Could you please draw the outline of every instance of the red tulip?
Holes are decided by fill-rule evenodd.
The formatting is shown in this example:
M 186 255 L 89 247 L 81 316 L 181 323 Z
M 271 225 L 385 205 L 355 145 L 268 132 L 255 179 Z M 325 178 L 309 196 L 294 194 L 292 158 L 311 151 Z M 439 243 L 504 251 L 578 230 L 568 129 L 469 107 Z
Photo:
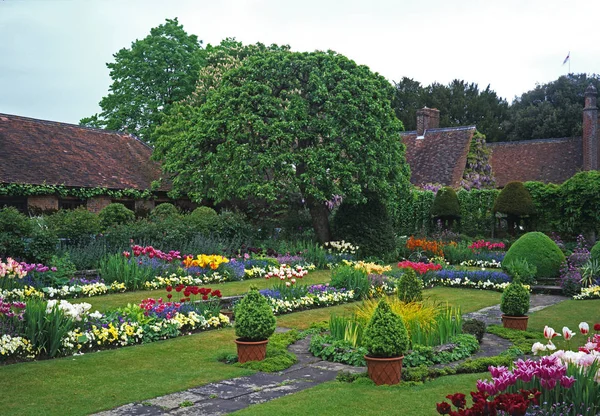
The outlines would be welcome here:
M 437 403 L 436 405 L 438 413 L 443 415 L 448 414 L 449 414 L 451 410 L 451 406 L 446 402 L 440 402 L 442 403 Z

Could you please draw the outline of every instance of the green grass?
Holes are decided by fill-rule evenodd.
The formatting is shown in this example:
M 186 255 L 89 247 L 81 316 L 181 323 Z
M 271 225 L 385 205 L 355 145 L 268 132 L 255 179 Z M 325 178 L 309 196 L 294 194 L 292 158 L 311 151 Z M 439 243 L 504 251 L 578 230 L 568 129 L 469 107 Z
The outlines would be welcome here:
M 149 298 L 157 298 L 161 297 L 165 300 L 167 292 L 163 289 L 153 290 L 129 292 L 112 294 L 88 298 L 80 298 L 68 300 L 73 303 L 87 302 L 92 305 L 92 311 L 97 310 L 102 312 L 119 307 L 125 306 L 129 303 L 138 304 L 143 300 Z M 212 289 L 219 289 L 224 296 L 242 295 L 247 292 L 252 285 L 256 286 L 260 289 L 270 288 L 279 281 L 273 279 L 269 280 L 265 279 L 251 279 L 249 280 L 206 285 Z M 330 281 L 331 270 L 320 270 L 311 272 L 301 279 L 300 284 L 317 284 L 326 283 Z
M 391 415 L 429 416 L 436 415 L 436 403 L 446 400 L 444 396 L 458 392 L 463 392 L 469 397 L 469 392 L 475 390 L 476 380 L 488 376 L 487 372 L 439 378 L 421 385 L 400 387 L 375 386 L 353 383 L 329 382 L 301 392 L 258 405 L 251 406 L 233 414 L 242 416 L 297 415 Z
M 214 381 L 251 374 L 253 371 L 217 362 L 216 356 L 225 350 L 235 354 L 234 332 L 231 328 L 207 332 L 154 343 L 59 359 L 0 366 L 0 414 L 5 415 L 82 415 L 104 410 L 135 401 L 141 401 Z

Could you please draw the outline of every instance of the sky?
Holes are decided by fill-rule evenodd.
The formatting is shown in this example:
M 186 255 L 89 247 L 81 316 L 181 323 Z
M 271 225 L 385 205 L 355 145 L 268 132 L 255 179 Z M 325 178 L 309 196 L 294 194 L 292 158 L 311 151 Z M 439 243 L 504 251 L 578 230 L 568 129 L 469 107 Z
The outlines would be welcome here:
M 482 90 L 488 86 L 510 102 L 539 83 L 549 82 L 569 72 L 569 63 L 562 65 L 570 52 L 570 72 L 600 73 L 600 42 L 596 37 L 595 18 L 600 12 L 600 1 L 561 0 L 430 0 L 426 1 L 384 0 L 112 0 L 0 0 L 0 112 L 42 119 L 73 123 L 100 111 L 98 104 L 102 97 L 108 94 L 111 81 L 106 65 L 117 51 L 146 36 L 167 18 L 177 17 L 188 33 L 196 34 L 204 43 L 217 44 L 224 38 L 233 37 L 244 43 L 289 44 L 294 51 L 334 50 L 384 76 L 391 82 L 408 77 L 427 85 L 433 82 L 446 84 L 456 79 L 477 83 Z

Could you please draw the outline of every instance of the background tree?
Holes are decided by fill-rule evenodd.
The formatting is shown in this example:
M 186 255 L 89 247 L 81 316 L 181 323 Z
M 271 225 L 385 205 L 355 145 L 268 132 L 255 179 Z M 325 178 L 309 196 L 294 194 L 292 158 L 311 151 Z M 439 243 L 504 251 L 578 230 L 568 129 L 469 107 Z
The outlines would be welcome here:
M 522 140 L 582 136 L 582 111 L 584 107 L 584 93 L 590 83 L 598 89 L 600 85 L 600 76 L 594 74 L 589 76 L 585 74 L 569 74 L 560 77 L 556 80 L 545 84 L 537 85 L 534 89 L 524 93 L 513 102 L 509 110 L 509 116 L 504 124 L 503 128 L 507 133 L 507 140 Z
M 395 84 L 396 90 L 394 101 L 394 108 L 398 117 L 404 124 L 407 130 L 416 130 L 416 110 L 425 106 L 440 109 L 440 127 L 449 127 L 471 125 L 476 125 L 479 131 L 486 135 L 489 141 L 497 141 L 505 139 L 504 124 L 507 116 L 508 104 L 503 98 L 499 97 L 488 85 L 485 90 L 480 91 L 477 84 L 456 79 L 447 85 L 433 83 L 426 87 L 422 87 L 420 83 L 409 78 L 404 77 L 400 82 Z
M 152 142 L 151 134 L 160 122 L 160 112 L 167 110 L 172 104 L 185 98 L 193 92 L 203 60 L 201 44 L 196 35 L 188 35 L 176 19 L 167 19 L 164 24 L 152 29 L 146 38 L 134 41 L 129 49 L 123 48 L 114 55 L 115 61 L 107 64 L 113 81 L 109 94 L 100 100 L 101 113 L 80 120 L 80 124 L 89 126 L 129 132 L 136 135 L 146 142 Z
M 295 53 L 284 51 L 274 51 L 247 58 L 241 65 L 226 72 L 218 86 L 208 94 L 202 105 L 171 116 L 169 133 L 157 136 L 155 157 L 163 159 L 163 169 L 174 174 L 173 185 L 197 200 L 209 198 L 219 202 L 227 199 L 254 196 L 273 202 L 284 192 L 299 192 L 309 210 L 317 237 L 322 242 L 331 239 L 326 202 L 334 195 L 342 195 L 345 201 L 364 202 L 363 190 L 375 191 L 390 207 L 409 189 L 409 169 L 404 157 L 404 146 L 397 137 L 403 126 L 395 116 L 391 106 L 393 89 L 384 78 L 334 52 Z M 186 125 L 185 130 L 175 128 L 180 123 Z

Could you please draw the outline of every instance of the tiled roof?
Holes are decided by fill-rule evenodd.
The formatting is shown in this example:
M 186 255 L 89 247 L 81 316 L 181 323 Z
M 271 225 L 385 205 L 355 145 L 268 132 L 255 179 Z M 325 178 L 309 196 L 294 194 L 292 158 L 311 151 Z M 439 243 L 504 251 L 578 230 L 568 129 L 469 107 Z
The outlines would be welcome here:
M 151 182 L 161 177 L 161 170 L 158 163 L 150 160 L 152 149 L 133 136 L 118 132 L 88 128 L 76 125 L 40 120 L 5 114 L 0 114 L 0 183 L 57 184 L 73 187 L 104 187 L 112 189 L 150 189 Z M 164 185 L 162 190 L 166 190 L 169 185 Z
M 572 138 L 547 139 L 507 142 L 488 143 L 487 145 L 491 150 L 491 157 L 490 161 L 497 186 L 501 187 L 512 181 L 537 181 L 560 184 L 578 172 L 583 167 L 582 138 Z
M 467 156 L 472 138 L 476 130 L 475 126 L 428 129 L 423 136 L 417 136 L 417 131 L 401 132 L 401 136 L 406 146 L 406 157 L 411 169 L 411 183 L 418 185 L 428 183 L 438 183 L 455 187 L 459 187 L 466 165 Z

